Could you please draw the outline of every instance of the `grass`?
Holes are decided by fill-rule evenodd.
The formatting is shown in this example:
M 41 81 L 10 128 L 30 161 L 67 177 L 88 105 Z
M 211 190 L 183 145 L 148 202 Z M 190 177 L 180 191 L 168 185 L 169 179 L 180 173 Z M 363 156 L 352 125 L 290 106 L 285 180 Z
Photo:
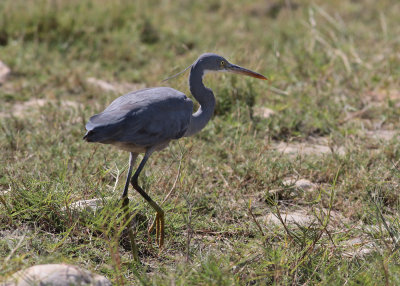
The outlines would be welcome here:
M 400 231 L 399 220 L 400 151 L 399 128 L 400 28 L 398 24 L 400 5 L 395 1 L 234 1 L 141 1 L 44 1 L 5 0 L 0 3 L 0 59 L 11 68 L 12 74 L 0 88 L 0 145 L 2 157 L 0 179 L 0 276 L 7 277 L 16 271 L 40 263 L 71 263 L 104 275 L 116 285 L 288 285 L 378 285 L 397 285 L 400 279 L 398 241 Z M 158 203 L 167 198 L 163 206 L 166 212 L 166 244 L 162 251 L 148 240 L 146 230 L 154 215 L 148 205 L 131 190 L 133 212 L 138 212 L 137 239 L 144 267 L 137 268 L 133 262 L 118 204 L 128 163 L 128 154 L 108 146 L 87 144 L 82 139 L 86 119 L 101 110 L 120 94 L 100 90 L 87 83 L 86 78 L 93 77 L 112 82 L 126 82 L 157 86 L 161 80 L 188 66 L 202 52 L 217 52 L 233 62 L 270 77 L 269 83 L 227 74 L 210 75 L 204 79 L 217 96 L 215 117 L 200 134 L 171 144 L 166 150 L 152 156 L 140 178 L 142 185 Z M 342 147 L 344 152 L 292 156 L 275 149 L 277 143 L 309 143 L 322 136 L 332 150 Z M 95 212 L 73 210 L 71 204 L 77 200 L 103 198 L 102 208 Z M 315 221 L 305 225 L 294 225 L 284 220 L 284 214 L 301 210 L 307 212 Z M 308 179 L 317 186 L 306 192 L 284 183 L 287 178 Z M 190 95 L 185 76 L 165 83 Z M 276 113 L 266 120 L 253 112 L 257 106 L 272 108 Z M 32 98 L 45 100 L 45 104 L 23 109 Z M 384 139 L 378 136 L 382 130 L 395 134 L 394 138 Z M 277 224 L 271 223 L 267 218 L 272 214 L 283 219 Z M 354 255 L 354 248 L 369 251 L 364 255 Z M 349 246 L 350 239 L 361 239 L 355 246 Z

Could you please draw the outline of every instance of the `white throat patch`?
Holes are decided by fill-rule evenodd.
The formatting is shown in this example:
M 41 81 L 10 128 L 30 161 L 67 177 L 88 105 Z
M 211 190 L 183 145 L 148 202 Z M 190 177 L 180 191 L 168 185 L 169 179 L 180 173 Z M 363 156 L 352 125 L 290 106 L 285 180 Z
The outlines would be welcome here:
M 208 70 L 206 69 L 203 71 L 202 80 L 204 76 L 209 73 L 214 72 L 225 72 L 225 70 L 216 70 L 218 71 L 214 70 Z

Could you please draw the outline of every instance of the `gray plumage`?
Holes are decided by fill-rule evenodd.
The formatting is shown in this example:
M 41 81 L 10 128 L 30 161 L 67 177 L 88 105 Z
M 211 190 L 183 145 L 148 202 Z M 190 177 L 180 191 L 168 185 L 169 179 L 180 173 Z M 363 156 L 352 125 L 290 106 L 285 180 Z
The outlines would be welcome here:
M 156 218 L 149 231 L 155 226 L 157 239 L 159 246 L 163 246 L 164 234 L 164 212 L 147 194 L 138 184 L 138 177 L 145 164 L 152 153 L 166 147 L 171 140 L 178 139 L 184 136 L 191 136 L 203 129 L 212 116 L 215 105 L 215 98 L 211 89 L 205 87 L 202 80 L 205 73 L 211 71 L 225 71 L 247 75 L 261 79 L 266 79 L 264 76 L 230 63 L 219 55 L 208 53 L 200 56 L 190 67 L 189 85 L 192 95 L 200 104 L 199 109 L 193 114 L 193 102 L 182 93 L 169 87 L 160 87 L 144 89 L 126 94 L 116 99 L 102 112 L 91 117 L 86 126 L 87 132 L 83 139 L 89 142 L 96 142 L 115 145 L 119 148 L 130 152 L 129 169 L 122 197 L 123 201 L 123 206 L 126 210 L 126 219 L 129 219 L 127 208 L 129 202 L 128 195 L 129 182 L 156 211 Z M 131 180 L 132 169 L 138 153 L 146 153 Z M 134 258 L 138 260 L 137 250 L 134 241 L 134 236 L 130 228 L 130 237 Z
M 145 152 L 148 148 L 159 145 L 162 146 L 174 139 L 178 139 L 182 137 L 188 128 L 191 118 L 193 106 L 193 102 L 182 93 L 171 88 L 165 87 L 151 88 L 145 89 L 123 95 L 112 102 L 102 113 L 92 116 L 86 125 L 87 133 L 84 138 L 89 142 L 96 142 L 116 145 L 125 150 L 133 152 Z

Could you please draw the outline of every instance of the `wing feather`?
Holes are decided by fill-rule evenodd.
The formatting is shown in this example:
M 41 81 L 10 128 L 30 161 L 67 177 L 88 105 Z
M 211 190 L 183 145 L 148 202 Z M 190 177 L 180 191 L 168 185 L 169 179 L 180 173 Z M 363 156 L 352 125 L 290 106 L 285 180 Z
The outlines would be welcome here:
M 85 137 L 89 141 L 93 142 L 110 143 L 119 142 L 126 143 L 130 143 L 141 146 L 154 146 L 173 139 L 177 139 L 183 136 L 189 125 L 193 109 L 193 102 L 182 93 L 171 88 L 163 87 L 146 89 L 124 95 L 115 100 L 102 112 L 91 117 L 89 121 L 86 125 L 88 132 Z

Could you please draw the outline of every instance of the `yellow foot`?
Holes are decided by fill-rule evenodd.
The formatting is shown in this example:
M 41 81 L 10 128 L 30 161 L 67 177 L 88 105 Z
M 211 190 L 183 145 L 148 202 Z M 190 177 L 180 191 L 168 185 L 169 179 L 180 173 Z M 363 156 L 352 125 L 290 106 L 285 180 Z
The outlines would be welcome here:
M 156 231 L 156 241 L 159 247 L 162 248 L 164 243 L 164 213 L 163 212 L 157 213 L 154 221 L 148 230 L 149 235 L 154 229 L 155 227 Z

